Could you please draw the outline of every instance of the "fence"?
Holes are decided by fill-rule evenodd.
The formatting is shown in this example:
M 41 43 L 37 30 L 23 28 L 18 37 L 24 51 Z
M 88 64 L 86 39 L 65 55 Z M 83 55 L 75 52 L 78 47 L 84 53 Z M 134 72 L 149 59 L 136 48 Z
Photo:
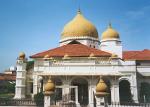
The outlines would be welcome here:
M 18 100 L 14 99 L 0 99 L 0 106 L 11 106 L 9 105 L 14 106 L 35 106 L 36 105 L 35 101 L 26 99 L 20 99 L 22 100 L 16 99 Z
M 115 103 L 110 104 L 112 105 L 108 105 L 108 107 L 150 107 L 150 103 L 120 103 L 122 104 Z
M 0 106 L 11 106 L 9 105 L 14 106 L 36 106 L 37 104 L 34 100 L 26 99 L 20 99 L 22 100 L 16 99 L 18 100 L 14 99 L 0 99 Z M 109 107 L 150 107 L 150 103 L 120 103 L 122 104 L 115 103 L 111 103 L 113 104 L 106 106 Z M 76 107 L 75 103 L 72 102 L 68 103 L 64 103 L 64 102 L 60 104 L 59 107 Z M 39 99 L 38 104 L 39 106 L 43 106 L 43 101 L 40 101 Z M 86 106 L 80 106 L 83 107 L 88 107 Z M 96 105 L 94 106 L 96 107 Z M 56 107 L 55 105 L 54 107 Z

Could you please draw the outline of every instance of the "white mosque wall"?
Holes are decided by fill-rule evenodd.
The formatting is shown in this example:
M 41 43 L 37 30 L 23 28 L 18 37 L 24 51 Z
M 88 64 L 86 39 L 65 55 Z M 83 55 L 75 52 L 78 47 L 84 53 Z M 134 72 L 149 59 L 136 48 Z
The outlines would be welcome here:
M 71 39 L 73 38 L 69 39 L 68 39 L 65 41 L 60 42 L 60 46 L 66 45 L 74 40 L 79 41 L 77 42 L 81 42 L 80 43 L 93 48 L 99 49 L 99 43 L 100 45 L 99 41 L 94 39 L 95 38 L 91 38 L 87 37 L 89 38 L 85 38 Z
M 122 57 L 122 46 L 120 41 L 112 41 L 108 40 L 110 41 L 101 41 L 100 48 L 101 50 L 114 54 L 118 55 L 121 59 Z
M 81 59 L 77 60 L 78 59 L 74 60 L 58 61 L 54 62 L 41 60 L 42 59 L 38 59 L 35 61 L 34 70 L 35 71 L 59 71 L 66 72 L 64 71 L 68 72 L 72 71 L 73 72 L 78 71 L 82 72 L 86 71 L 93 72 L 95 71 L 98 72 L 102 71 L 101 72 L 105 71 L 106 72 L 116 71 L 125 72 L 135 72 L 136 70 L 136 65 L 135 61 L 123 61 L 119 59 L 115 60 L 110 60 L 112 61 L 106 60 L 86 60 L 88 59 L 84 60 Z
M 150 66 L 139 66 L 138 65 L 137 70 L 141 75 L 146 76 L 150 76 Z
M 136 102 L 138 102 L 138 93 L 139 91 L 137 87 L 139 87 L 137 84 L 136 65 L 135 61 L 127 61 L 119 60 L 121 59 L 111 61 L 108 63 L 107 61 L 103 61 L 103 63 L 99 63 L 97 64 L 96 65 L 95 60 L 81 60 L 83 59 L 77 60 L 68 60 L 55 62 L 45 61 L 42 59 L 38 59 L 34 61 L 36 62 L 35 63 L 33 77 L 34 78 L 33 85 L 34 85 L 33 90 L 34 90 L 33 94 L 36 94 L 38 91 L 38 83 L 37 76 L 40 75 L 50 75 L 61 76 L 66 75 L 71 77 L 76 76 L 81 76 L 83 77 L 88 75 L 91 76 L 98 76 L 102 75 L 115 77 L 113 76 L 115 75 L 119 75 L 119 77 L 120 77 L 118 82 L 125 79 L 129 81 L 131 89 L 131 92 L 133 96 L 133 100 Z M 93 88 L 96 84 L 98 80 L 97 79 L 99 78 L 95 78 L 93 82 L 95 84 L 90 86 L 92 90 L 95 90 L 95 88 Z M 115 98 L 114 101 L 119 101 L 119 96 L 116 100 Z M 89 83 L 91 83 L 91 80 L 88 80 Z M 115 90 L 117 90 L 120 88 L 115 88 Z M 117 94 L 115 93 L 111 92 L 114 94 Z M 61 79 L 64 81 L 66 80 Z M 70 78 L 69 81 L 71 81 Z M 118 92 L 120 91 L 116 91 Z
M 118 65 L 100 65 L 88 64 L 90 63 L 86 64 L 84 63 L 82 64 L 78 64 L 77 62 L 77 65 L 59 65 L 43 66 L 36 66 L 34 67 L 34 71 L 42 71 L 44 73 L 49 73 L 53 75 L 61 75 L 59 74 L 64 75 L 113 75 L 113 72 L 115 76 L 118 72 L 126 73 L 124 72 L 134 72 L 136 71 L 136 67 L 134 65 L 130 66 L 132 65 L 127 65 L 121 66 L 123 65 L 116 66 Z

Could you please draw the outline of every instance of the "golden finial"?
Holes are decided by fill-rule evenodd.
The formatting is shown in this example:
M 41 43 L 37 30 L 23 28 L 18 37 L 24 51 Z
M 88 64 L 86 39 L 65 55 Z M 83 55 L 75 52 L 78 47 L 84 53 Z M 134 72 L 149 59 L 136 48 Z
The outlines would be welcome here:
M 112 26 L 111 22 L 109 22 L 108 27 L 108 28 L 112 28 Z
M 100 74 L 100 79 L 102 79 L 102 76 Z
M 81 14 L 80 5 L 77 12 L 79 14 Z

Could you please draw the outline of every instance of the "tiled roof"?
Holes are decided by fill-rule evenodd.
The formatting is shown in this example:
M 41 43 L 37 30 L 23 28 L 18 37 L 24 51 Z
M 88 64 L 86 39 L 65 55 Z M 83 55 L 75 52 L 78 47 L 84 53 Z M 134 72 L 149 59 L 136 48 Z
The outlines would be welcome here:
M 0 81 L 16 81 L 16 75 L 12 74 L 0 74 Z
M 124 51 L 123 54 L 123 59 L 128 60 L 150 60 L 150 50 L 146 49 L 145 50 L 139 51 Z
M 111 55 L 111 54 L 97 49 L 88 47 L 88 46 L 81 44 L 69 44 L 62 46 L 52 49 L 50 49 L 50 50 L 35 54 L 36 55 L 29 56 L 32 58 L 42 58 L 46 55 L 48 55 L 50 57 L 62 57 L 67 54 L 68 56 L 73 57 L 88 57 L 91 55 L 89 54 L 94 54 L 94 56 L 99 57 L 110 57 Z

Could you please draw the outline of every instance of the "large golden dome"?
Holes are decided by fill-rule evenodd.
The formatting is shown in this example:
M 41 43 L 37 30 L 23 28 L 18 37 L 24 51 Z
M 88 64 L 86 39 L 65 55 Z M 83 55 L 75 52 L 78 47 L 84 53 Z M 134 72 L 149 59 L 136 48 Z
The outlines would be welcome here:
M 111 24 L 110 23 L 107 29 L 107 30 L 102 33 L 102 38 L 100 39 L 105 40 L 119 39 L 120 37 L 119 38 L 119 33 L 117 31 L 112 28 Z
M 98 34 L 97 30 L 93 24 L 91 22 L 84 18 L 84 17 L 80 11 L 79 9 L 78 12 L 76 16 L 75 16 L 73 20 L 72 20 L 67 24 L 65 26 L 61 34 L 61 38 L 64 39 L 69 38 L 67 37 L 71 38 L 75 38 L 86 37 L 92 37 L 98 39 Z

